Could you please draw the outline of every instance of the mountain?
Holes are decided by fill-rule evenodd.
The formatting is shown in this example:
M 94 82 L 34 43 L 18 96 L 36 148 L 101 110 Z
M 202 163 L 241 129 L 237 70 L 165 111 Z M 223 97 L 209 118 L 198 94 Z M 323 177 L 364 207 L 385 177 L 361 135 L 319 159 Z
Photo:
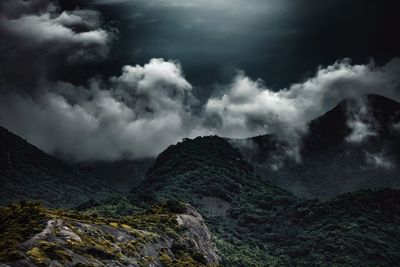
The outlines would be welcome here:
M 102 180 L 105 184 L 114 190 L 120 193 L 128 193 L 131 189 L 136 187 L 143 181 L 147 171 L 154 162 L 154 158 L 144 158 L 146 159 L 132 160 L 117 160 L 109 162 L 107 161 L 95 161 L 80 163 L 76 164 L 77 167 L 85 172 L 88 172 Z
M 158 156 L 154 164 L 149 170 L 145 179 L 137 189 L 133 189 L 132 193 L 132 197 L 152 203 L 169 200 L 182 200 L 201 208 L 207 214 L 214 214 L 218 215 L 223 213 L 223 208 L 218 212 L 219 207 L 224 207 L 238 199 L 238 196 L 253 190 L 260 191 L 267 189 L 273 195 L 279 196 L 289 201 L 294 198 L 288 191 L 279 188 L 268 181 L 256 175 L 252 166 L 243 157 L 238 150 L 232 147 L 225 139 L 215 136 L 210 136 L 206 137 L 199 137 L 193 140 L 187 139 L 179 143 L 168 148 Z
M 109 219 L 58 210 L 49 210 L 40 205 L 33 203 L 15 203 L 0 209 L 2 215 L 0 219 L 0 266 L 16 266 L 152 266 L 156 267 L 169 266 L 191 266 L 195 267 L 208 266 L 217 266 L 219 262 L 209 231 L 200 215 L 191 206 L 180 203 L 172 203 L 154 206 L 143 214 L 124 217 L 117 219 Z
M 364 190 L 342 195 L 329 201 L 301 199 L 257 175 L 252 167 L 234 147 L 225 139 L 217 137 L 200 137 L 193 140 L 187 140 L 170 147 L 158 156 L 147 177 L 141 185 L 131 193 L 131 200 L 139 206 L 172 199 L 186 201 L 195 207 L 203 216 L 213 235 L 223 266 L 320 266 L 328 263 L 334 266 L 392 266 L 400 261 L 400 197 L 400 191 L 389 189 Z
M 78 206 L 80 211 L 50 210 L 31 203 L 15 203 L 1 209 L 0 228 L 0 262 L 11 266 L 38 265 L 73 266 L 77 265 L 134 266 L 200 266 L 204 265 L 243 266 L 397 266 L 400 260 L 400 191 L 392 188 L 369 188 L 386 186 L 385 181 L 394 183 L 397 172 L 398 153 L 398 103 L 382 97 L 370 95 L 364 102 L 346 100 L 324 115 L 311 122 L 308 135 L 302 138 L 301 163 L 285 158 L 281 169 L 268 169 L 287 147 L 272 135 L 261 136 L 248 141 L 258 145 L 256 150 L 237 149 L 233 140 L 212 136 L 187 139 L 168 148 L 157 157 L 141 183 L 124 196 L 98 201 L 89 201 Z M 2 146 L 2 170 L 13 170 L 28 181 L 32 181 L 27 174 L 40 175 L 51 173 L 71 172 L 70 179 L 77 182 L 83 178 L 69 166 L 51 157 L 6 131 L 5 142 Z M 310 195 L 331 196 L 327 200 L 302 198 L 266 179 L 268 178 L 298 190 L 302 185 L 304 191 Z M 46 178 L 49 184 L 39 184 L 38 191 L 43 188 L 60 190 L 66 186 L 57 187 L 51 178 Z M 86 194 L 85 188 L 80 187 L 70 192 Z M 24 184 L 16 184 L 13 193 L 19 188 L 27 190 Z M 342 194 L 352 188 L 368 188 Z M 256 175 L 262 168 L 267 176 Z M 254 169 L 248 158 L 257 164 Z M 42 198 L 49 198 L 46 190 Z
M 251 239 L 256 228 L 258 233 L 268 232 L 271 226 L 266 222 L 277 219 L 283 212 L 296 202 L 296 198 L 289 192 L 279 188 L 255 174 L 253 168 L 236 149 L 231 146 L 225 139 L 215 136 L 208 137 L 201 137 L 191 140 L 187 139 L 168 148 L 158 156 L 153 166 L 149 170 L 146 178 L 140 186 L 131 192 L 131 200 L 137 205 L 147 205 L 163 201 L 171 200 L 188 202 L 192 205 L 202 214 L 214 237 L 219 251 L 225 251 L 221 255 L 223 264 L 243 264 L 243 266 L 252 266 L 253 258 L 257 258 L 257 263 L 261 263 L 267 266 L 274 261 L 281 261 L 273 256 L 268 256 L 264 246 L 260 244 L 246 243 Z M 274 229 L 275 232 L 283 234 L 285 224 L 281 224 Z
M 311 197 L 330 198 L 342 193 L 363 189 L 384 187 L 399 188 L 400 184 L 399 174 L 400 170 L 400 103 L 378 95 L 367 95 L 362 100 L 346 99 L 325 114 L 310 122 L 308 133 L 301 139 L 301 162 L 295 162 L 287 157 L 276 157 L 281 154 L 286 146 L 273 135 L 265 135 L 246 140 L 253 146 L 241 147 L 241 151 L 254 166 L 259 175 L 267 177 L 278 185 L 291 191 L 300 196 Z M 281 161 L 279 169 L 271 168 L 277 159 Z
M 93 175 L 82 171 L 59 160 L 45 153 L 36 147 L 4 128 L 0 127 L 0 185 L 1 189 L 0 200 L 0 204 L 8 203 L 21 200 L 42 200 L 47 206 L 66 207 L 73 207 L 83 202 L 91 200 L 99 200 L 108 198 L 116 194 L 113 190 L 108 187 Z
M 12 266 L 33 266 L 42 265 L 67 266 L 86 265 L 125 266 L 130 264 L 134 266 L 214 266 L 218 264 L 225 266 L 396 266 L 400 261 L 400 191 L 393 189 L 371 189 L 342 194 L 328 201 L 300 198 L 257 175 L 251 164 L 224 138 L 213 136 L 185 140 L 170 147 L 158 156 L 143 182 L 131 191 L 128 196 L 94 203 L 91 208 L 88 202 L 82 212 L 47 209 L 32 203 L 14 203 L 0 209 L 0 262 Z

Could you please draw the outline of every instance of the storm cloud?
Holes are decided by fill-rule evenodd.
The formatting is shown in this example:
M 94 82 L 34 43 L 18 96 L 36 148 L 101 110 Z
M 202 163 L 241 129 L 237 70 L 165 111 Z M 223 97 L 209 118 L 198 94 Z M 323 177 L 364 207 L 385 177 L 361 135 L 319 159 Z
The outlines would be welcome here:
M 46 84 L 48 90 L 39 96 L 32 97 L 13 94 L 6 98 L 1 98 L 1 113 L 0 120 L 3 124 L 21 134 L 46 151 L 66 159 L 77 161 L 98 160 L 113 160 L 123 158 L 134 158 L 154 156 L 169 145 L 174 143 L 192 134 L 196 126 L 191 113 L 191 106 L 194 100 L 191 95 L 191 85 L 182 77 L 179 65 L 159 59 L 154 59 L 144 66 L 125 66 L 120 76 L 111 78 L 107 81 L 92 80 L 89 88 L 77 87 L 71 84 L 61 82 Z
M 339 59 L 350 57 L 355 64 L 363 64 L 373 57 L 379 65 L 383 65 L 393 57 L 400 55 L 400 39 L 396 37 L 396 32 L 400 25 L 397 12 L 400 6 L 399 1 L 352 0 L 329 0 L 311 3 L 304 0 L 251 0 L 136 0 L 130 1 L 92 0 L 94 7 L 100 9 L 109 20 L 114 20 L 120 23 L 120 41 L 118 45 L 118 58 L 122 65 L 135 63 L 144 64 L 150 59 L 156 57 L 178 59 L 184 67 L 186 76 L 195 86 L 203 86 L 199 92 L 205 99 L 211 95 L 213 83 L 229 83 L 237 69 L 245 70 L 248 76 L 254 80 L 260 78 L 272 88 L 276 90 L 311 76 L 318 65 L 328 66 Z
M 359 97 L 367 93 L 380 93 L 398 99 L 399 82 L 397 76 L 399 67 L 396 60 L 382 67 L 371 65 L 352 65 L 347 61 L 342 61 L 318 71 L 316 76 L 304 82 L 276 92 L 268 89 L 261 80 L 253 81 L 241 73 L 226 88 L 226 94 L 212 98 L 203 107 L 201 113 L 193 113 L 193 107 L 199 104 L 191 92 L 193 87 L 184 77 L 180 66 L 177 62 L 154 59 L 144 66 L 125 66 L 120 76 L 112 77 L 105 81 L 93 79 L 88 87 L 78 87 L 71 84 L 60 82 L 47 84 L 45 92 L 39 96 L 31 97 L 14 94 L 2 99 L 0 120 L 2 124 L 26 137 L 35 144 L 49 152 L 67 158 L 80 161 L 84 160 L 132 158 L 155 156 L 169 145 L 187 137 L 210 134 L 239 138 L 268 133 L 272 133 L 290 145 L 292 149 L 286 153 L 299 160 L 298 152 L 302 135 L 307 132 L 307 122 L 326 111 L 339 101 L 348 97 Z
M 61 10 L 59 6 L 48 0 L 15 1 L 7 0 L 0 3 L 0 33 L 2 40 L 0 47 L 0 67 L 2 90 L 24 90 L 29 93 L 41 88 L 41 81 L 55 78 L 69 68 L 73 68 L 81 72 L 80 64 L 91 61 L 98 61 L 108 56 L 110 44 L 115 37 L 115 31 L 101 28 L 101 16 L 99 12 L 93 10 L 79 9 L 68 11 Z
M 350 97 L 356 98 L 368 93 L 375 93 L 399 100 L 400 72 L 400 60 L 395 58 L 382 67 L 372 62 L 365 64 L 354 64 L 349 60 L 340 60 L 333 64 L 319 67 L 317 71 L 301 82 L 277 89 L 261 79 L 252 79 L 243 70 L 231 76 L 231 81 L 213 86 L 213 96 L 202 100 L 195 94 L 202 88 L 189 79 L 179 61 L 153 57 L 141 64 L 128 64 L 118 70 L 116 75 L 105 76 L 101 71 L 80 82 L 71 82 L 65 73 L 88 73 L 92 65 L 108 60 L 112 55 L 113 44 L 120 40 L 119 30 L 104 23 L 102 14 L 94 9 L 76 7 L 66 10 L 55 2 L 47 0 L 15 1 L 8 0 L 0 3 L 0 33 L 4 41 L 0 46 L 1 73 L 0 124 L 23 137 L 51 154 L 73 161 L 104 160 L 151 157 L 156 155 L 168 146 L 186 137 L 215 134 L 227 137 L 240 138 L 270 133 L 275 135 L 291 148 L 284 153 L 296 160 L 300 160 L 301 137 L 307 132 L 307 123 L 331 108 L 342 99 Z M 355 131 L 365 129 L 355 120 Z M 224 1 L 217 1 L 214 8 L 220 8 Z M 183 8 L 195 8 L 194 4 Z M 208 73 L 212 76 L 212 69 Z

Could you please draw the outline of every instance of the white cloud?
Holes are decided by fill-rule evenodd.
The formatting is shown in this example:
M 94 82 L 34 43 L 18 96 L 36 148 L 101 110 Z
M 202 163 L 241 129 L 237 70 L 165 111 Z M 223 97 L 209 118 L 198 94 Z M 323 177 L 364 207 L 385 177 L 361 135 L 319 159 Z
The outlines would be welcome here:
M 70 13 L 64 12 L 54 18 L 49 12 L 41 15 L 29 15 L 23 16 L 17 19 L 9 19 L 2 17 L 0 23 L 5 30 L 17 38 L 22 38 L 28 40 L 30 40 L 23 45 L 26 47 L 36 48 L 47 44 L 54 45 L 48 49 L 55 50 L 71 48 L 75 45 L 79 45 L 78 49 L 70 51 L 73 53 L 85 48 L 96 48 L 100 55 L 106 56 L 108 49 L 108 44 L 111 40 L 111 35 L 107 31 L 100 29 L 92 29 L 82 32 L 74 32 L 71 27 L 76 24 L 88 26 L 94 26 L 82 21 L 85 12 L 81 11 L 78 13 Z M 90 55 L 90 51 L 85 51 Z M 88 23 L 96 23 L 95 21 Z
M 366 123 L 359 120 L 352 120 L 347 122 L 352 131 L 350 135 L 345 140 L 351 143 L 360 143 L 367 139 L 369 137 L 376 136 L 377 134 L 371 126 L 371 125 Z
M 1 102 L 0 120 L 18 133 L 23 133 L 30 141 L 49 152 L 76 160 L 90 160 L 99 159 L 110 160 L 126 157 L 132 158 L 154 156 L 163 149 L 187 136 L 195 135 L 196 124 L 190 111 L 191 95 L 191 86 L 183 77 L 179 65 L 174 62 L 154 59 L 144 66 L 124 66 L 122 75 L 111 79 L 106 88 L 97 81 L 93 81 L 90 88 L 77 88 L 72 85 L 63 83 L 46 85 L 58 88 L 46 93 L 39 98 L 33 99 L 14 95 Z M 27 122 L 21 125 L 20 121 Z
M 348 116 L 347 120 L 347 124 L 351 131 L 350 135 L 346 137 L 346 141 L 352 143 L 360 143 L 366 140 L 371 137 L 378 136 L 377 126 L 375 121 L 372 115 L 368 110 L 368 106 L 364 97 L 359 97 L 358 99 L 353 101 L 348 105 L 347 110 Z
M 209 134 L 217 134 L 229 137 L 245 137 L 268 133 L 272 133 L 286 143 L 282 148 L 282 154 L 276 157 L 288 156 L 298 161 L 301 137 L 307 130 L 307 124 L 309 120 L 319 115 L 344 98 L 371 92 L 378 92 L 382 88 L 386 88 L 385 93 L 395 91 L 397 83 L 390 84 L 390 78 L 387 74 L 393 68 L 358 65 L 354 66 L 347 62 L 339 62 L 332 66 L 319 70 L 316 76 L 304 82 L 279 91 L 273 91 L 267 88 L 261 80 L 253 81 L 242 73 L 237 76 L 223 95 L 209 99 L 200 115 L 194 115 L 192 108 L 198 103 L 191 93 L 193 87 L 184 77 L 179 63 L 160 59 L 153 59 L 143 66 L 124 66 L 121 75 L 105 81 L 93 80 L 88 88 L 75 86 L 62 82 L 42 84 L 45 92 L 34 98 L 13 94 L 9 97 L 2 97 L 0 122 L 50 153 L 59 154 L 75 160 L 114 159 L 128 157 L 134 158 L 154 156 L 170 145 L 185 137 Z M 370 134 L 359 114 L 369 114 L 361 106 L 361 111 L 356 112 L 358 119 L 354 125 L 354 138 L 360 138 Z M 20 121 L 27 122 L 21 125 Z
M 223 94 L 211 98 L 202 106 L 198 106 L 202 113 L 193 113 L 193 107 L 199 104 L 192 94 L 192 86 L 185 78 L 178 62 L 153 59 L 143 66 L 124 66 L 121 76 L 94 80 L 87 86 L 77 86 L 61 81 L 52 80 L 49 74 L 53 68 L 73 62 L 79 63 L 89 59 L 103 58 L 108 55 L 110 41 L 114 38 L 114 33 L 102 28 L 100 14 L 92 10 L 62 11 L 48 0 L 16 1 L 7 0 L 0 3 L 0 33 L 5 36 L 0 53 L 1 90 L 5 91 L 0 100 L 0 123 L 23 136 L 33 143 L 51 153 L 56 153 L 75 160 L 110 159 L 153 156 L 184 137 L 194 137 L 198 135 L 216 134 L 228 137 L 246 137 L 268 133 L 274 134 L 286 144 L 282 146 L 282 155 L 276 155 L 276 159 L 281 159 L 283 154 L 300 161 L 301 136 L 307 132 L 307 122 L 320 115 L 344 98 L 360 96 L 367 93 L 377 93 L 399 100 L 400 74 L 400 60 L 396 58 L 381 68 L 372 63 L 365 65 L 352 65 L 348 60 L 340 61 L 328 67 L 319 69 L 314 77 L 278 91 L 272 90 L 260 80 L 253 80 L 240 72 L 230 85 L 225 86 Z M 369 128 L 365 125 L 368 121 L 358 117 L 353 126 L 355 139 L 370 135 Z M 32 92 L 27 93 L 20 86 L 27 86 Z M 217 1 L 216 6 L 227 2 Z
M 209 99 L 205 108 L 206 112 L 218 125 L 216 129 L 217 133 L 226 136 L 240 138 L 266 133 L 271 133 L 287 143 L 292 148 L 285 152 L 299 161 L 300 138 L 307 130 L 307 125 L 309 121 L 326 111 L 341 100 L 351 97 L 360 97 L 365 94 L 372 93 L 377 93 L 397 98 L 400 82 L 397 78 L 400 72 L 399 59 L 394 59 L 385 66 L 379 68 L 372 63 L 365 65 L 351 65 L 349 60 L 340 61 L 328 67 L 319 69 L 315 77 L 309 79 L 302 83 L 294 84 L 287 88 L 278 91 L 274 91 L 265 86 L 261 80 L 253 81 L 242 73 L 238 74 L 233 83 L 228 87 L 223 95 Z M 354 138 L 359 138 L 371 134 L 364 124 L 357 122 L 352 125 L 356 128 Z
M 387 159 L 384 154 L 381 153 L 375 154 L 367 152 L 365 153 L 366 157 L 366 162 L 370 165 L 372 165 L 372 167 L 377 168 L 389 169 L 394 167 L 394 163 Z
M 100 13 L 94 10 L 84 9 L 78 9 L 70 11 L 62 11 L 59 7 L 48 0 L 14 1 L 7 0 L 0 5 L 0 33 L 4 39 L 1 53 L 6 53 L 11 50 L 15 51 L 11 59 L 6 55 L 0 55 L 1 60 L 11 60 L 10 64 L 17 65 L 17 64 L 28 65 L 34 70 L 39 61 L 43 62 L 40 68 L 44 69 L 53 64 L 65 64 L 65 60 L 70 63 L 78 61 L 89 60 L 96 60 L 107 57 L 109 53 L 109 45 L 115 38 L 115 30 L 106 30 L 100 27 L 102 23 Z
M 399 85 L 391 81 L 389 73 L 393 73 L 393 62 L 383 67 L 378 67 L 371 65 L 352 65 L 348 62 L 340 62 L 318 71 L 314 78 L 279 91 L 273 91 L 267 88 L 261 80 L 254 81 L 240 73 L 221 96 L 212 98 L 204 105 L 202 113 L 195 115 L 192 108 L 199 103 L 192 95 L 192 86 L 184 77 L 179 63 L 160 59 L 153 59 L 143 66 L 125 66 L 120 76 L 112 77 L 105 81 L 93 80 L 88 88 L 76 86 L 63 82 L 44 81 L 42 93 L 29 97 L 17 94 L 5 95 L 0 102 L 0 123 L 25 137 L 30 141 L 49 152 L 76 160 L 135 158 L 154 156 L 170 145 L 186 137 L 214 134 L 230 137 L 245 137 L 268 133 L 273 133 L 286 144 L 282 146 L 282 155 L 276 155 L 277 160 L 288 156 L 299 161 L 302 135 L 307 132 L 307 122 L 326 111 L 341 99 L 373 92 L 387 94 L 395 92 Z M 354 137 L 365 136 L 367 132 L 363 124 L 355 124 Z

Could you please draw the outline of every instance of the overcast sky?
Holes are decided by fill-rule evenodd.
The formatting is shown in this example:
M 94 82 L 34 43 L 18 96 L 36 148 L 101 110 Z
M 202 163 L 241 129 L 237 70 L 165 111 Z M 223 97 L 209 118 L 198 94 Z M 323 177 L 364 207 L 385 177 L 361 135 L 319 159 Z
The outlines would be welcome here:
M 308 1 L 304 0 L 134 0 L 121 1 L 95 0 L 96 6 L 111 20 L 117 21 L 120 26 L 120 41 L 117 46 L 120 58 L 126 63 L 138 62 L 142 64 L 154 57 L 160 57 L 179 60 L 184 67 L 187 76 L 194 84 L 208 85 L 218 82 L 226 82 L 231 80 L 237 69 L 245 70 L 248 75 L 255 79 L 260 78 L 272 87 L 281 88 L 311 75 L 319 65 L 329 65 L 340 59 L 349 57 L 356 63 L 366 63 L 371 57 L 380 63 L 385 63 L 395 55 L 399 55 L 400 40 L 395 33 L 399 26 L 397 1 L 356 0 L 351 1 L 345 0 Z
M 303 0 L 77 0 L 3 0 L 0 4 L 0 94 L 0 124 L 19 134 L 48 152 L 72 160 L 85 160 L 131 158 L 154 156 L 168 146 L 186 137 L 211 134 L 233 137 L 246 137 L 266 133 L 278 134 L 289 140 L 296 140 L 305 132 L 308 121 L 326 111 L 343 98 L 368 93 L 382 94 L 399 100 L 400 52 L 398 1 L 342 0 L 309 1 Z

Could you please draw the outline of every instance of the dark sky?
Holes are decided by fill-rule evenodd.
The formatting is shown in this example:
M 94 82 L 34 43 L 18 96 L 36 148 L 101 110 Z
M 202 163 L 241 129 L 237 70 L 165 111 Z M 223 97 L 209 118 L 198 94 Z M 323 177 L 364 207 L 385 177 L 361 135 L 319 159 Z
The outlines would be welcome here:
M 307 132 L 308 122 L 330 109 L 341 100 L 351 97 L 361 99 L 368 93 L 380 94 L 400 101 L 400 37 L 399 1 L 379 0 L 175 0 L 0 0 L 0 124 L 20 135 L 47 152 L 71 160 L 109 160 L 154 156 L 170 145 L 186 137 L 215 134 L 228 137 L 241 138 L 270 133 L 275 134 L 292 145 L 291 156 L 295 157 L 301 137 Z M 367 134 L 371 126 L 358 123 Z
M 310 76 L 319 65 L 329 65 L 342 58 L 351 58 L 354 63 L 366 63 L 371 57 L 379 64 L 383 64 L 395 56 L 400 55 L 400 39 L 397 33 L 400 28 L 400 5 L 398 1 L 356 0 L 328 0 L 320 1 L 298 0 L 173 0 L 169 1 L 157 0 L 134 0 L 128 1 L 97 0 L 92 4 L 103 13 L 107 20 L 115 23 L 120 31 L 119 41 L 114 48 L 114 56 L 118 58 L 116 65 L 127 64 L 142 64 L 155 57 L 180 60 L 186 75 L 192 84 L 206 86 L 216 83 L 225 83 L 231 80 L 237 69 L 244 70 L 250 77 L 263 79 L 270 87 L 281 88 Z

